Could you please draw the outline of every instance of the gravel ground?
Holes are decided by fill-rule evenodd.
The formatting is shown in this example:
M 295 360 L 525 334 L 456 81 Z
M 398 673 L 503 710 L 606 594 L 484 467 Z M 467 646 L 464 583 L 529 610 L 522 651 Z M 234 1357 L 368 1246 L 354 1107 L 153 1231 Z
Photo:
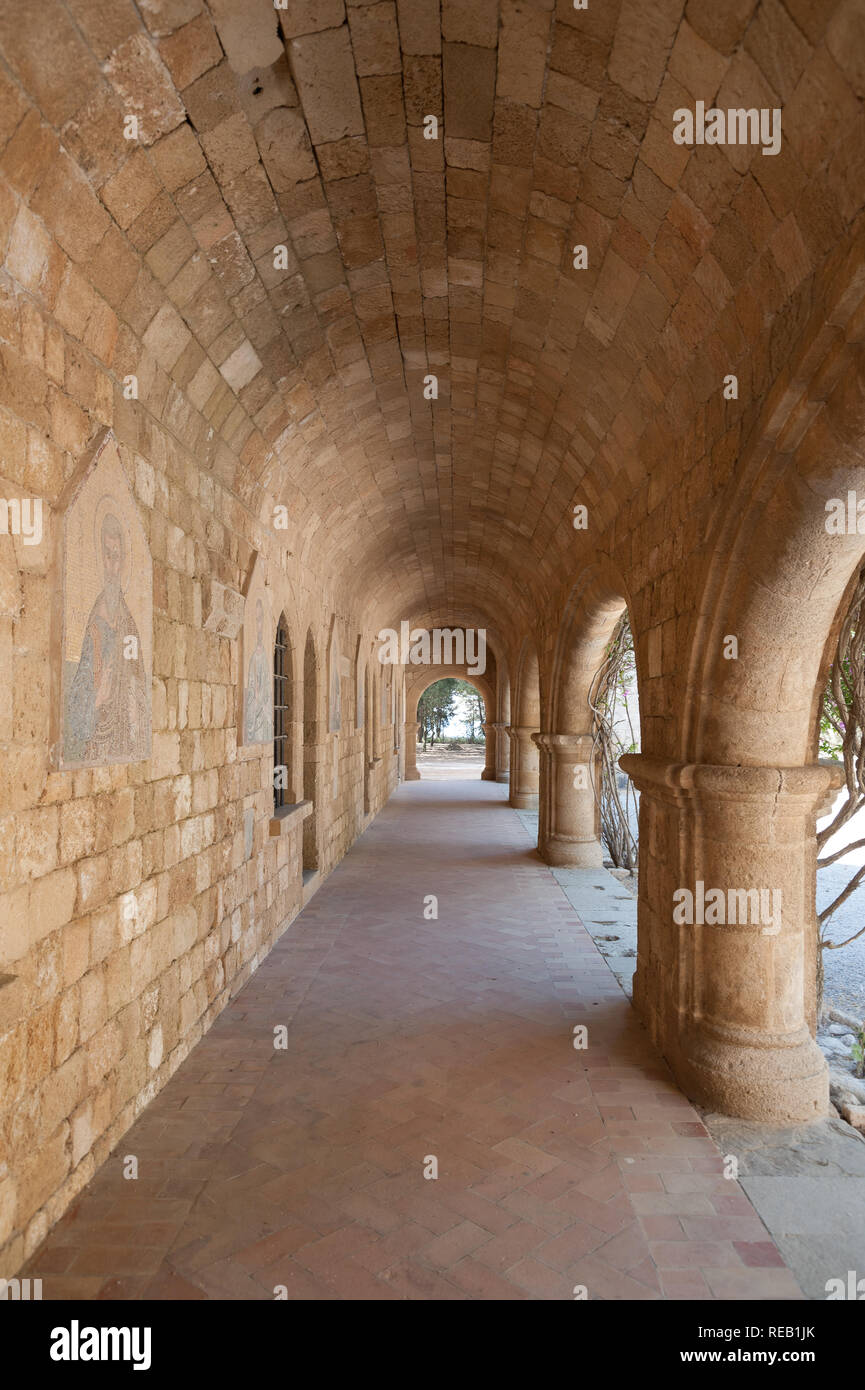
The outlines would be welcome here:
M 865 935 L 842 949 L 824 951 L 825 990 L 826 1002 L 859 1019 L 865 1019 Z M 852 851 L 835 864 L 817 872 L 817 909 L 822 910 L 842 890 L 865 859 L 865 848 Z M 846 901 L 828 923 L 825 935 L 831 941 L 844 941 L 865 927 L 865 884 L 862 884 Z M 829 842 L 823 853 L 832 852 L 865 836 L 865 814 L 861 810 L 843 830 Z M 818 829 L 827 822 L 820 820 Z
M 865 935 L 842 949 L 824 951 L 825 992 L 827 1002 L 858 1018 L 865 1018 Z M 860 886 L 842 906 L 831 920 L 826 929 L 826 937 L 831 941 L 844 941 L 865 926 L 865 887 Z M 844 861 L 818 872 L 817 905 L 819 911 L 833 899 L 849 880 L 854 869 Z

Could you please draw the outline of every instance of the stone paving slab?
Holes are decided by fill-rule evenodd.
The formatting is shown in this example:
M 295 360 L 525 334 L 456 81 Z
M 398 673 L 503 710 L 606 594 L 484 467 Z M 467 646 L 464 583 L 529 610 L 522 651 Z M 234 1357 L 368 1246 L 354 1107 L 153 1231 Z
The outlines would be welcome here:
M 737 1157 L 741 1184 L 808 1298 L 825 1299 L 827 1281 L 853 1270 L 865 1277 L 865 1139 L 837 1116 L 787 1128 L 734 1120 L 722 1115 L 703 1113 L 702 1120 L 724 1153 Z M 555 869 L 551 871 L 629 997 L 636 960 L 619 956 L 620 947 L 637 948 L 637 901 L 611 872 L 604 869 Z M 518 812 L 528 832 L 536 834 L 537 814 Z M 605 936 L 616 934 L 621 944 L 606 941 Z
M 28 1264 L 46 1299 L 273 1299 L 283 1289 L 291 1300 L 570 1300 L 584 1287 L 590 1300 L 802 1299 L 802 1290 L 741 1184 L 723 1178 L 721 1150 L 673 1080 L 561 886 L 538 858 L 524 826 L 506 804 L 507 788 L 478 780 L 405 783 L 288 929 L 259 969 L 127 1134 Z M 138 1156 L 139 1179 L 124 1180 L 123 1157 Z M 578 1027 L 587 1028 L 588 1047 L 574 1047 Z M 430 895 L 437 897 L 437 917 L 423 916 Z M 288 1046 L 274 1047 L 274 1029 L 282 1026 Z

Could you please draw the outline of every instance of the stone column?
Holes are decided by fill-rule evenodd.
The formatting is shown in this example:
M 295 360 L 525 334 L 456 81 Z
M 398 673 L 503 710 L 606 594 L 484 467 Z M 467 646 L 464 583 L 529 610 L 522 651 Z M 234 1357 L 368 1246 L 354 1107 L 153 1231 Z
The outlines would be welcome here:
M 639 941 L 633 1001 L 687 1094 L 704 1106 L 732 1115 L 774 1123 L 793 1123 L 826 1115 L 828 1104 L 827 1063 L 814 1040 L 816 1002 L 815 815 L 837 773 L 817 765 L 790 768 L 669 763 L 641 755 L 627 755 L 619 761 L 641 791 Z
M 496 750 L 495 781 L 500 782 L 508 782 L 510 776 L 509 772 L 510 756 L 510 741 L 507 734 L 507 725 L 502 722 L 496 722 L 494 726 L 496 733 Z
M 420 726 L 419 722 L 405 721 L 405 738 L 404 742 L 405 750 L 405 780 L 420 780 L 421 776 L 417 768 L 416 760 L 417 738 L 417 733 Z
M 509 799 L 510 805 L 518 809 L 535 810 L 538 804 L 539 765 L 538 760 L 538 751 L 532 740 L 532 735 L 538 731 L 529 726 L 508 726 L 506 731 L 510 739 L 511 746 L 510 795 Z
M 481 775 L 481 780 L 496 780 L 497 725 L 493 723 L 484 723 L 482 727 L 485 735 L 485 765 Z
M 598 832 L 598 818 L 592 778 L 593 741 L 591 735 L 536 733 L 532 738 L 540 751 L 538 852 L 543 860 L 554 866 L 602 867 L 603 855 Z

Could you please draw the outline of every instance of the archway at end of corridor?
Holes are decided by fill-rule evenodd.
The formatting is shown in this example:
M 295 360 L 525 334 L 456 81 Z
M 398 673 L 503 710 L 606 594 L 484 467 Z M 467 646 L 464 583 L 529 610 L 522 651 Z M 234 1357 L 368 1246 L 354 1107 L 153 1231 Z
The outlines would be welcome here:
M 435 755 L 434 768 L 440 760 L 455 764 L 454 771 L 459 774 L 461 764 L 464 769 L 463 775 L 470 776 L 481 766 L 480 777 L 484 780 L 507 780 L 507 763 L 501 768 L 500 745 L 504 726 L 500 720 L 490 720 L 490 711 L 495 711 L 502 700 L 500 674 L 494 666 L 483 674 L 471 672 L 464 666 L 425 666 L 421 672 L 406 671 L 405 702 L 405 781 L 419 780 L 422 775 L 417 763 L 419 748 L 418 738 L 422 723 L 418 705 L 426 692 L 440 681 L 455 680 L 469 685 L 478 694 L 483 710 L 482 728 L 485 741 L 476 745 L 477 757 L 448 750 L 444 755 Z M 427 754 L 428 773 L 430 760 Z

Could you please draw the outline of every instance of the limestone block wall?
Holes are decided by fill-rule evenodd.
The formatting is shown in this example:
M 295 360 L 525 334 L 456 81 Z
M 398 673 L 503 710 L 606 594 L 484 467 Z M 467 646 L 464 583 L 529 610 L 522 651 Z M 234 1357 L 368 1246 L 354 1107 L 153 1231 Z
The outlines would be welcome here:
M 186 442 L 148 410 L 120 416 L 121 460 L 140 507 L 152 552 L 154 581 L 153 756 L 143 763 L 65 771 L 53 770 L 49 740 L 50 604 L 58 577 L 48 541 L 21 556 L 17 613 L 3 617 L 2 726 L 3 775 L 0 870 L 0 1228 L 3 1271 L 11 1274 L 257 966 L 301 908 L 301 829 L 272 837 L 272 753 L 269 747 L 238 749 L 239 642 L 202 629 L 202 588 L 212 571 L 239 590 L 254 524 L 230 496 L 192 466 Z M 353 709 L 344 729 L 319 745 L 319 875 L 325 876 L 364 827 L 362 732 L 353 730 Z M 35 470 L 32 453 L 8 454 L 1 485 L 6 495 L 40 492 L 51 531 L 50 502 L 77 457 L 40 434 L 21 400 L 18 412 L 2 411 L 7 436 L 41 440 L 54 465 L 50 476 Z M 7 335 L 14 308 L 19 331 L 4 348 L 8 361 L 33 357 L 32 301 L 6 280 Z M 323 635 L 330 615 L 310 572 L 292 575 L 295 592 L 306 592 L 303 619 Z M 375 812 L 395 785 L 395 757 L 383 737 L 383 757 L 371 780 L 371 812 Z M 51 394 L 42 360 L 29 363 L 28 379 Z M 285 575 L 272 542 L 270 561 L 278 594 Z M 324 728 L 326 691 L 319 681 L 320 728 Z M 60 334 L 63 350 L 75 353 L 74 339 Z M 218 533 L 222 559 L 205 542 Z M 89 424 L 82 398 L 68 397 Z
M 335 613 L 346 653 L 375 636 L 329 575 L 326 548 L 299 558 L 296 527 L 283 534 L 269 524 L 274 499 L 242 492 L 242 469 L 264 462 L 281 419 L 267 419 L 231 370 L 221 372 L 173 306 L 164 285 L 176 268 L 175 255 L 162 245 L 147 267 L 56 144 L 46 164 L 47 127 L 31 109 L 29 137 L 9 152 L 10 105 L 5 93 L 0 144 L 6 150 L 0 180 L 0 494 L 5 499 L 41 499 L 44 531 L 39 544 L 3 535 L 0 623 L 0 1261 L 0 1273 L 11 1276 L 289 925 L 302 904 L 301 828 L 272 836 L 272 751 L 238 746 L 240 643 L 222 609 L 235 610 L 256 550 L 290 626 L 294 675 L 294 759 L 303 759 L 303 635 L 312 630 L 318 661 L 317 717 L 319 877 L 327 875 L 365 825 L 362 731 L 355 728 L 354 671 L 342 678 L 344 718 L 341 732 L 327 735 L 326 640 Z M 52 740 L 52 607 L 58 587 L 56 504 L 87 451 L 110 429 L 146 533 L 153 566 L 153 756 L 139 763 L 58 771 Z M 369 779 L 370 814 L 376 813 L 396 783 L 392 733 Z M 207 290 L 198 285 L 196 305 L 203 326 Z M 139 251 L 160 228 L 142 224 Z M 136 376 L 138 398 L 127 399 L 129 375 Z
M 663 764 L 771 768 L 805 765 L 814 756 L 814 702 L 840 599 L 862 553 L 861 537 L 827 538 L 824 503 L 858 484 L 862 459 L 865 86 L 859 0 L 671 4 L 499 5 L 272 5 L 271 0 L 47 0 L 0 7 L 0 498 L 43 503 L 43 539 L 0 532 L 0 1243 L 13 1270 L 313 890 L 353 840 L 399 777 L 394 735 L 370 652 L 382 623 L 486 626 L 514 689 L 501 726 L 520 730 L 511 793 L 534 797 L 575 746 L 548 742 L 539 773 L 533 732 L 579 735 L 580 722 L 553 720 L 560 676 L 585 687 L 611 597 L 629 606 L 636 642 L 643 752 Z M 153 755 L 138 763 L 63 771 L 52 761 L 57 509 L 84 456 L 111 429 L 146 535 L 153 566 Z M 269 751 L 238 746 L 239 609 L 256 553 L 290 633 L 293 799 L 314 785 L 315 817 L 272 835 Z M 678 861 L 700 798 L 666 796 L 673 770 L 643 795 L 651 865 L 643 874 L 637 994 L 655 1036 L 697 1074 L 710 1051 L 663 992 L 672 975 L 669 893 L 695 866 Z M 703 101 L 783 111 L 783 147 L 680 145 L 672 137 L 674 111 Z M 343 726 L 329 729 L 328 655 L 336 622 L 339 652 L 370 665 L 365 730 L 352 721 L 352 674 L 342 675 Z M 804 1002 L 814 908 L 801 884 L 788 890 L 802 917 L 785 956 Z M 607 577 L 568 635 L 577 656 L 555 663 L 580 577 L 596 566 Z M 811 879 L 808 816 L 799 807 L 792 877 Z M 776 1047 L 771 989 L 755 981 L 766 1053 Z M 303 683 L 308 644 L 318 669 L 313 709 Z M 739 638 L 738 662 L 724 662 L 722 637 Z M 439 395 L 423 395 L 429 368 Z

